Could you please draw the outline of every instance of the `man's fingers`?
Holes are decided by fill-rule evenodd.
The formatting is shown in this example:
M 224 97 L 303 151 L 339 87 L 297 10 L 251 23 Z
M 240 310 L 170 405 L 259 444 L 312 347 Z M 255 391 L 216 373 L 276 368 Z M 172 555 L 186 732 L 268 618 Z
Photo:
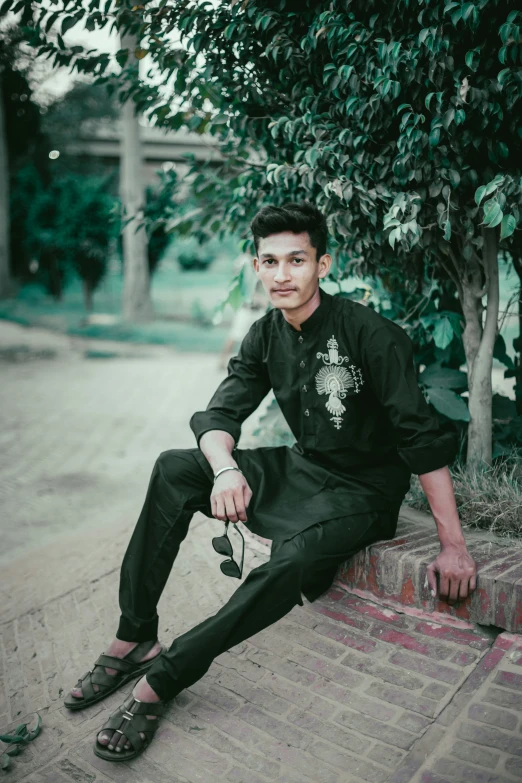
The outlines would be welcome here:
M 460 581 L 459 592 L 459 596 L 458 600 L 465 600 L 468 596 L 468 592 L 469 580 L 465 578 Z
M 253 493 L 248 485 L 245 485 L 243 488 L 244 503 L 245 509 L 248 508 Z
M 215 499 L 215 504 L 216 508 L 215 515 L 216 518 L 222 521 L 226 521 L 225 507 L 223 497 L 218 495 Z
M 450 582 L 449 594 L 448 603 L 452 604 L 457 602 L 459 599 L 459 590 L 461 582 L 460 579 L 452 579 Z
M 237 511 L 234 500 L 234 495 L 231 493 L 226 493 L 224 497 L 226 517 L 232 522 L 234 523 L 238 521 Z
M 437 583 L 434 564 L 432 562 L 427 568 L 427 578 L 429 587 L 432 594 L 436 596 L 437 588 Z
M 447 599 L 449 592 L 449 581 L 448 577 L 444 575 L 439 572 L 439 596 L 443 599 Z
M 477 578 L 475 573 L 471 578 L 469 583 L 470 589 L 469 587 L 471 593 L 472 592 L 476 589 L 477 582 Z
M 240 489 L 235 493 L 234 498 L 235 507 L 237 512 L 238 519 L 245 522 L 247 518 L 246 514 L 244 498 L 242 488 L 238 488 Z

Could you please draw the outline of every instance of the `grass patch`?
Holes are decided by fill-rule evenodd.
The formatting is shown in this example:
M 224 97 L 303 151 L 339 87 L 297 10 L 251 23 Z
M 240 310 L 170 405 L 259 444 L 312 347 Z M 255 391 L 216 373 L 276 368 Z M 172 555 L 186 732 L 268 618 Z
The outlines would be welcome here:
M 511 452 L 495 462 L 493 466 L 483 468 L 473 467 L 469 471 L 458 461 L 450 468 L 459 516 L 463 527 L 486 530 L 502 537 L 522 537 L 522 450 L 514 446 Z M 405 498 L 404 503 L 418 510 L 430 513 L 430 507 L 417 476 L 413 474 L 410 489 Z

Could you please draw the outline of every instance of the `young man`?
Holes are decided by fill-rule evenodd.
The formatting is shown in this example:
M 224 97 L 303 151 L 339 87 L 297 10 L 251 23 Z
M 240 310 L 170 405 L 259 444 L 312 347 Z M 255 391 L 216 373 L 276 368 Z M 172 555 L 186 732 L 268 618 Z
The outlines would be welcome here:
M 439 594 L 451 604 L 468 596 L 476 587 L 476 567 L 466 548 L 456 508 L 448 465 L 457 453 L 454 436 L 440 429 L 438 418 L 427 404 L 416 382 L 410 339 L 400 327 L 363 305 L 324 293 L 318 282 L 327 276 L 332 260 L 326 251 L 327 231 L 325 217 L 313 205 L 289 203 L 281 207 L 265 207 L 251 223 L 256 249 L 254 267 L 274 308 L 253 324 L 205 412 L 197 412 L 190 420 L 199 448 L 163 452 L 155 464 L 144 505 L 122 564 L 119 596 L 121 616 L 116 638 L 91 672 L 84 675 L 65 703 L 72 710 L 94 703 L 147 669 L 124 704 L 112 715 L 96 738 L 95 753 L 110 760 L 127 760 L 141 753 L 151 740 L 165 703 L 203 676 L 216 656 L 280 619 L 305 597 L 312 602 L 330 587 L 340 563 L 374 541 L 394 538 L 400 505 L 408 489 L 411 473 L 417 473 L 431 505 L 442 549 L 427 571 L 433 595 L 439 574 Z M 176 639 L 167 651 L 157 642 L 157 604 L 193 514 L 197 510 L 224 521 L 242 521 L 253 531 L 273 540 L 270 561 L 252 570 L 226 604 L 215 614 Z M 271 387 L 297 442 L 293 447 L 236 449 L 243 420 L 256 409 Z

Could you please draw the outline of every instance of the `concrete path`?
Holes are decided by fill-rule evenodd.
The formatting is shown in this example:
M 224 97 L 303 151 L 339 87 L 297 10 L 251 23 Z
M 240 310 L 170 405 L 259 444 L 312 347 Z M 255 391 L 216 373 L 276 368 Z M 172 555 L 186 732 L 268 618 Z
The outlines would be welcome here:
M 33 783 L 107 783 L 111 781 L 142 783 L 229 781 L 236 783 L 286 782 L 291 783 L 505 783 L 522 780 L 522 638 L 466 623 L 436 624 L 429 618 L 396 612 L 334 588 L 313 604 L 297 607 L 279 622 L 216 659 L 204 678 L 173 700 L 151 748 L 130 764 L 109 764 L 91 753 L 96 731 L 131 687 L 84 711 L 70 714 L 62 705 L 63 696 L 102 651 L 114 632 L 117 615 L 118 569 L 142 502 L 154 459 L 165 448 L 194 445 L 187 419 L 194 410 L 205 405 L 222 374 L 213 355 L 186 356 L 167 350 L 112 345 L 113 359 L 98 354 L 110 347 L 73 343 L 67 338 L 0 324 L 1 403 L 4 422 L 0 463 L 2 538 L 0 637 L 0 733 L 6 733 L 38 710 L 43 719 L 43 733 L 14 760 L 5 780 Z M 165 643 L 216 611 L 238 585 L 222 575 L 209 539 L 221 530 L 221 523 L 196 515 L 160 603 L 160 637 Z M 253 542 L 246 551 L 246 572 L 262 563 L 269 555 Z

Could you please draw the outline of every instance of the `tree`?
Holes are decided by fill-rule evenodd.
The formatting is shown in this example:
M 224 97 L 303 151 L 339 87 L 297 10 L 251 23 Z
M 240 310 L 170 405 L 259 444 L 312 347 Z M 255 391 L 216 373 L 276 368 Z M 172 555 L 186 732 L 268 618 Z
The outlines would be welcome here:
M 193 216 L 193 230 L 201 235 L 245 228 L 256 209 L 268 200 L 277 204 L 291 198 L 311 198 L 327 215 L 336 262 L 334 274 L 342 278 L 353 271 L 401 274 L 404 286 L 417 293 L 431 280 L 452 281 L 464 318 L 463 336 L 469 380 L 468 462 L 491 462 L 491 368 L 498 327 L 498 252 L 509 248 L 520 219 L 522 142 L 518 120 L 521 93 L 520 40 L 522 14 L 514 0 L 480 0 L 443 3 L 408 0 L 383 5 L 375 0 L 331 1 L 255 0 L 217 5 L 186 0 L 176 4 L 119 5 L 114 17 L 94 2 L 89 13 L 77 1 L 61 16 L 62 30 L 85 18 L 94 28 L 110 22 L 139 29 L 143 42 L 141 52 L 165 79 L 160 85 L 135 79 L 132 98 L 155 122 L 169 128 L 186 127 L 211 134 L 226 160 L 217 175 L 195 174 L 194 188 L 213 208 Z M 54 54 L 56 62 L 79 69 L 105 71 L 107 63 L 48 40 L 40 25 L 46 10 L 33 27 L 33 43 L 41 53 Z M 442 329 L 454 328 L 455 321 L 441 313 Z M 171 30 L 180 30 L 182 46 L 171 42 Z
M 120 196 L 123 207 L 123 231 L 124 285 L 123 291 L 122 312 L 123 319 L 127 321 L 146 321 L 151 319 L 153 312 L 150 290 L 150 281 L 147 252 L 147 237 L 144 223 L 145 193 L 142 170 L 142 160 L 140 136 L 140 126 L 133 101 L 128 99 L 123 102 L 120 114 L 121 139 L 120 144 Z M 126 31 L 121 37 L 122 48 L 134 52 L 138 47 L 138 36 Z M 135 57 L 130 68 L 134 79 L 139 78 L 138 68 L 139 62 Z

